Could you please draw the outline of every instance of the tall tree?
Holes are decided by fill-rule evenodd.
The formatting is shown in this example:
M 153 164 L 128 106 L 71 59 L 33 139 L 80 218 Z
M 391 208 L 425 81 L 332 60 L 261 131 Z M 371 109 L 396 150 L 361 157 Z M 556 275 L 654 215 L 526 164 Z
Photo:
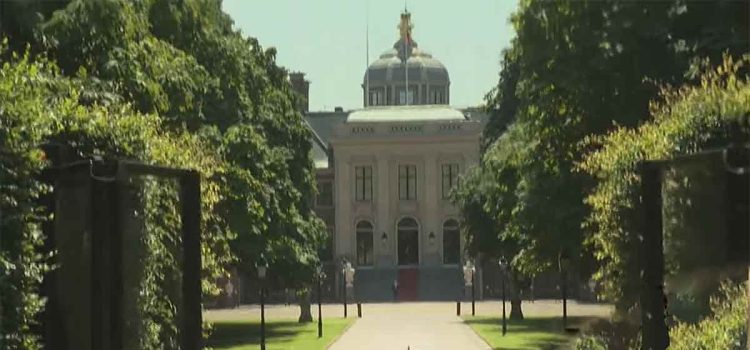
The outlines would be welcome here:
M 492 116 L 485 137 L 486 148 L 480 165 L 495 184 L 494 194 L 488 195 L 484 208 L 500 225 L 499 237 L 513 237 L 523 245 L 512 260 L 521 271 L 531 274 L 555 266 L 562 251 L 574 258 L 573 264 L 582 269 L 583 261 L 575 258 L 595 254 L 599 260 L 607 258 L 583 245 L 586 235 L 584 224 L 589 211 L 583 199 L 595 183 L 591 177 L 575 170 L 575 166 L 593 146 L 585 141 L 590 135 L 600 135 L 617 126 L 635 127 L 649 116 L 649 103 L 657 94 L 659 84 L 679 84 L 691 78 L 686 73 L 694 57 L 720 58 L 723 50 L 735 55 L 744 53 L 747 47 L 747 2 L 721 1 L 714 4 L 685 1 L 634 2 L 630 1 L 539 1 L 525 0 L 511 19 L 517 35 L 503 58 L 503 68 L 497 88 L 488 96 L 487 103 Z M 514 121 L 503 133 L 496 125 L 504 125 L 506 120 Z M 500 238 L 494 245 L 503 245 Z

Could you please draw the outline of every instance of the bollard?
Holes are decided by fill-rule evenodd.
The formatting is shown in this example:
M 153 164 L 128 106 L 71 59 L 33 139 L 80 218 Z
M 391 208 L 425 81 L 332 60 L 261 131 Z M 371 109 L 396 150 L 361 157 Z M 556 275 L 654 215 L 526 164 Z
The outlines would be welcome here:
M 457 316 L 461 316 L 461 305 L 460 301 L 457 301 L 456 304 L 456 310 Z
M 358 318 L 361 318 L 362 317 L 362 313 L 361 304 L 359 301 L 357 304 L 357 308 Z

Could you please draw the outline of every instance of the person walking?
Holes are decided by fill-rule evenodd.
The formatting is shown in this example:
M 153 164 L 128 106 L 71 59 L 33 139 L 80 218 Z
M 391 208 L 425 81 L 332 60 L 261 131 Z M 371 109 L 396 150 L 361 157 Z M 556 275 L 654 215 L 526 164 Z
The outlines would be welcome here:
M 393 294 L 393 300 L 396 301 L 397 301 L 398 291 L 399 284 L 397 279 L 396 278 L 393 282 L 392 288 Z

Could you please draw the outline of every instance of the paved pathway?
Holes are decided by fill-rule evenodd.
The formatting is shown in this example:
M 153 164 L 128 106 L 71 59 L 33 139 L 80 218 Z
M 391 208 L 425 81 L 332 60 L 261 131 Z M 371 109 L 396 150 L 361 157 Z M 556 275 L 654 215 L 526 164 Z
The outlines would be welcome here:
M 350 350 L 354 349 L 371 350 L 405 350 L 408 346 L 412 350 L 438 350 L 442 349 L 459 350 L 485 350 L 491 348 L 456 316 L 455 302 L 409 302 L 407 303 L 373 303 L 363 304 L 363 316 L 328 349 L 333 350 Z M 204 313 L 204 319 L 208 321 L 258 319 L 259 313 L 257 305 L 248 305 L 237 309 L 211 310 Z M 534 303 L 524 302 L 523 311 L 526 316 L 558 316 L 561 312 L 561 302 L 552 300 L 541 300 Z M 605 317 L 611 313 L 611 306 L 598 304 L 581 304 L 571 301 L 568 306 L 569 316 L 600 316 Z M 267 308 L 267 319 L 295 319 L 299 314 L 299 308 L 295 306 L 274 305 Z M 476 304 L 477 315 L 499 315 L 502 305 L 497 301 L 481 301 Z M 342 306 L 338 304 L 325 304 L 323 308 L 324 317 L 342 317 Z M 471 311 L 470 301 L 462 304 L 462 310 L 465 315 Z M 356 317 L 356 305 L 349 305 L 349 317 Z M 317 308 L 313 305 L 313 315 L 317 316 Z
M 358 320 L 340 339 L 331 346 L 328 350 L 349 350 L 353 349 L 364 350 L 405 350 L 409 348 L 413 350 L 458 350 L 490 350 L 489 346 L 455 315 L 455 303 L 397 303 L 395 304 L 370 304 L 363 312 L 363 318 Z

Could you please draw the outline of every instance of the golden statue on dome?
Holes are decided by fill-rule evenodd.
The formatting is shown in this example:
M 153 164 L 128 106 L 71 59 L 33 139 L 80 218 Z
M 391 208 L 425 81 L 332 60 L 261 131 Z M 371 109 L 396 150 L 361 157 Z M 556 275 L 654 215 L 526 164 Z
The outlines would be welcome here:
M 411 21 L 411 14 L 405 9 L 401 16 L 401 20 L 398 28 L 400 32 L 400 36 L 403 41 L 407 44 L 411 44 L 411 32 L 413 28 Z

